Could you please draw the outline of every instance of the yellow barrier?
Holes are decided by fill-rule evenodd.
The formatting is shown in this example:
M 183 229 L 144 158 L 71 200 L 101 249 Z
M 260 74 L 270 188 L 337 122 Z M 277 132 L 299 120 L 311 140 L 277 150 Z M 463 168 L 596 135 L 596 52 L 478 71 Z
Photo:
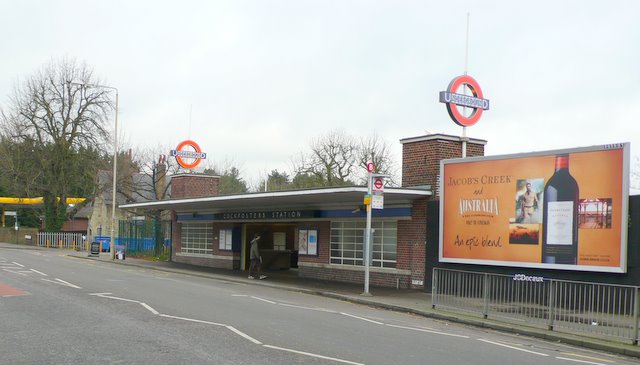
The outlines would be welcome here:
M 44 202 L 44 197 L 25 198 L 0 197 L 0 204 L 26 205 L 30 205 L 43 204 Z M 79 204 L 84 202 L 87 198 L 79 198 L 69 197 L 65 200 L 67 204 Z M 57 201 L 60 202 L 60 197 L 56 197 Z

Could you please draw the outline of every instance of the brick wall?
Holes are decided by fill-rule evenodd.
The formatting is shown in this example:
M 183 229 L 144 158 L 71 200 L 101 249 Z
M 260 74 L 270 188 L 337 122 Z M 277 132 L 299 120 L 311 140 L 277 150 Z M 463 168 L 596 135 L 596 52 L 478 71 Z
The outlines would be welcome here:
M 325 221 L 321 222 L 316 222 L 304 224 L 299 224 L 298 229 L 318 229 L 318 256 L 313 256 L 301 255 L 297 258 L 299 263 L 309 262 L 316 263 L 328 263 L 330 259 L 330 240 L 331 228 L 330 221 Z
M 307 228 L 318 228 L 318 256 L 307 256 L 301 255 L 298 259 L 298 275 L 305 278 L 352 283 L 364 283 L 364 268 L 361 266 L 352 266 L 330 265 L 330 243 L 331 225 L 329 221 L 324 222 L 315 222 Z M 370 286 L 409 288 L 410 279 L 410 275 L 408 271 L 388 269 L 371 268 L 370 273 Z M 398 250 L 407 250 L 403 247 L 399 247 Z M 407 262 L 404 266 L 410 266 Z M 407 260 L 411 258 L 405 257 Z
M 196 197 L 218 196 L 219 192 L 219 176 L 214 176 L 194 174 L 184 174 L 173 176 L 171 182 L 171 199 L 178 199 Z
M 402 170 L 402 187 L 410 187 L 430 185 L 433 192 L 431 199 L 438 199 L 438 188 L 440 169 L 440 160 L 462 157 L 462 137 L 439 134 L 434 134 L 419 137 L 408 138 L 401 140 L 403 147 Z M 414 201 L 412 209 L 412 219 L 398 222 L 397 268 L 410 271 L 411 275 L 408 279 L 408 286 L 412 288 L 419 288 L 424 287 L 427 227 L 427 198 Z M 467 138 L 467 157 L 480 156 L 484 155 L 485 140 Z
M 212 229 L 213 231 L 213 240 L 210 244 L 212 249 L 211 257 L 181 255 L 181 234 L 182 224 L 175 221 L 177 215 L 174 213 L 172 224 L 172 237 L 173 251 L 172 260 L 176 262 L 200 266 L 236 270 L 240 268 L 240 252 L 233 252 L 230 250 L 221 250 L 219 243 L 220 229 L 233 229 L 233 224 L 224 223 L 220 224 L 214 224 Z
M 403 146 L 402 169 L 402 187 L 408 187 L 426 185 L 430 185 L 434 192 L 435 192 L 438 185 L 438 181 L 441 159 L 458 158 L 462 156 L 462 137 L 436 134 L 418 137 L 408 138 L 401 140 Z M 476 139 L 468 139 L 467 146 L 467 157 L 480 156 L 484 156 L 484 146 L 487 141 Z
M 323 265 L 315 266 L 299 265 L 299 276 L 319 280 L 324 280 L 340 282 L 364 284 L 364 268 L 360 266 L 355 266 L 351 268 L 343 268 L 337 265 Z M 370 286 L 387 287 L 396 287 L 404 289 L 410 288 L 410 274 L 403 272 L 399 272 L 392 270 L 385 270 L 390 272 L 384 272 L 384 269 L 371 268 L 369 278 Z
M 426 210 L 427 198 L 414 201 L 412 209 L 412 216 L 411 220 L 404 220 L 398 221 L 397 254 L 397 269 L 411 270 L 411 281 L 415 283 L 410 287 L 422 287 L 424 278 L 426 239 Z

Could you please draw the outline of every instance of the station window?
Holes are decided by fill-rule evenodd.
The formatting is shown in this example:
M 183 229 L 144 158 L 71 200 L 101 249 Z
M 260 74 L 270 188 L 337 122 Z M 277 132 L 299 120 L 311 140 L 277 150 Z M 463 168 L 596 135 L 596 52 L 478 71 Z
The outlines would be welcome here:
M 181 253 L 202 254 L 212 254 L 213 230 L 213 223 L 198 223 L 187 222 L 182 223 L 181 238 Z
M 364 233 L 366 226 L 366 222 L 356 221 L 335 221 L 331 223 L 331 250 L 330 259 L 333 264 L 354 265 L 363 266 L 363 259 Z M 374 231 L 372 238 L 372 267 L 396 268 L 397 237 L 397 221 L 377 221 L 372 223 L 372 227 Z

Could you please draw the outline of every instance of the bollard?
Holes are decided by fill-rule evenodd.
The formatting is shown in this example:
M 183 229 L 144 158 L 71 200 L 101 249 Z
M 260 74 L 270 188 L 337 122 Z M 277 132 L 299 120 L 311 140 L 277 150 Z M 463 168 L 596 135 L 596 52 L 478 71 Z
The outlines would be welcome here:
M 488 274 L 484 272 L 483 293 L 483 318 L 486 319 L 488 318 L 489 305 L 490 287 L 490 279 Z
M 549 283 L 548 304 L 548 310 L 547 327 L 549 330 L 553 330 L 554 325 L 555 313 L 555 309 L 556 305 L 555 300 L 555 293 L 554 289 L 555 285 L 554 286 L 555 282 L 552 278 Z
M 50 242 L 47 238 L 46 243 L 46 247 L 49 248 L 50 246 Z

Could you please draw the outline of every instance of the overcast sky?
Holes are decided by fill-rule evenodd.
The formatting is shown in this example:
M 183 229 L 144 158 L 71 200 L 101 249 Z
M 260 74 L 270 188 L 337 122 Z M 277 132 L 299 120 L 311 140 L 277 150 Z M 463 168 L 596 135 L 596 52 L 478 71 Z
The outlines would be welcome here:
M 104 83 L 120 89 L 120 128 L 134 147 L 165 145 L 173 148 L 189 136 L 198 142 L 211 161 L 233 160 L 247 181 L 253 183 L 273 169 L 290 172 L 292 155 L 305 150 L 312 138 L 338 128 L 353 136 L 377 133 L 392 146 L 399 162 L 402 138 L 424 135 L 426 131 L 457 135 L 463 131 L 451 121 L 438 95 L 454 77 L 464 73 L 467 12 L 470 16 L 468 73 L 478 81 L 491 105 L 477 124 L 467 129 L 468 136 L 488 140 L 486 155 L 505 154 L 630 141 L 632 159 L 640 154 L 640 34 L 640 1 L 478 1 L 326 1 L 214 1 L 90 1 L 0 0 L 2 45 L 0 64 L 0 106 L 5 106 L 15 84 L 54 60 L 69 57 L 88 64 Z

